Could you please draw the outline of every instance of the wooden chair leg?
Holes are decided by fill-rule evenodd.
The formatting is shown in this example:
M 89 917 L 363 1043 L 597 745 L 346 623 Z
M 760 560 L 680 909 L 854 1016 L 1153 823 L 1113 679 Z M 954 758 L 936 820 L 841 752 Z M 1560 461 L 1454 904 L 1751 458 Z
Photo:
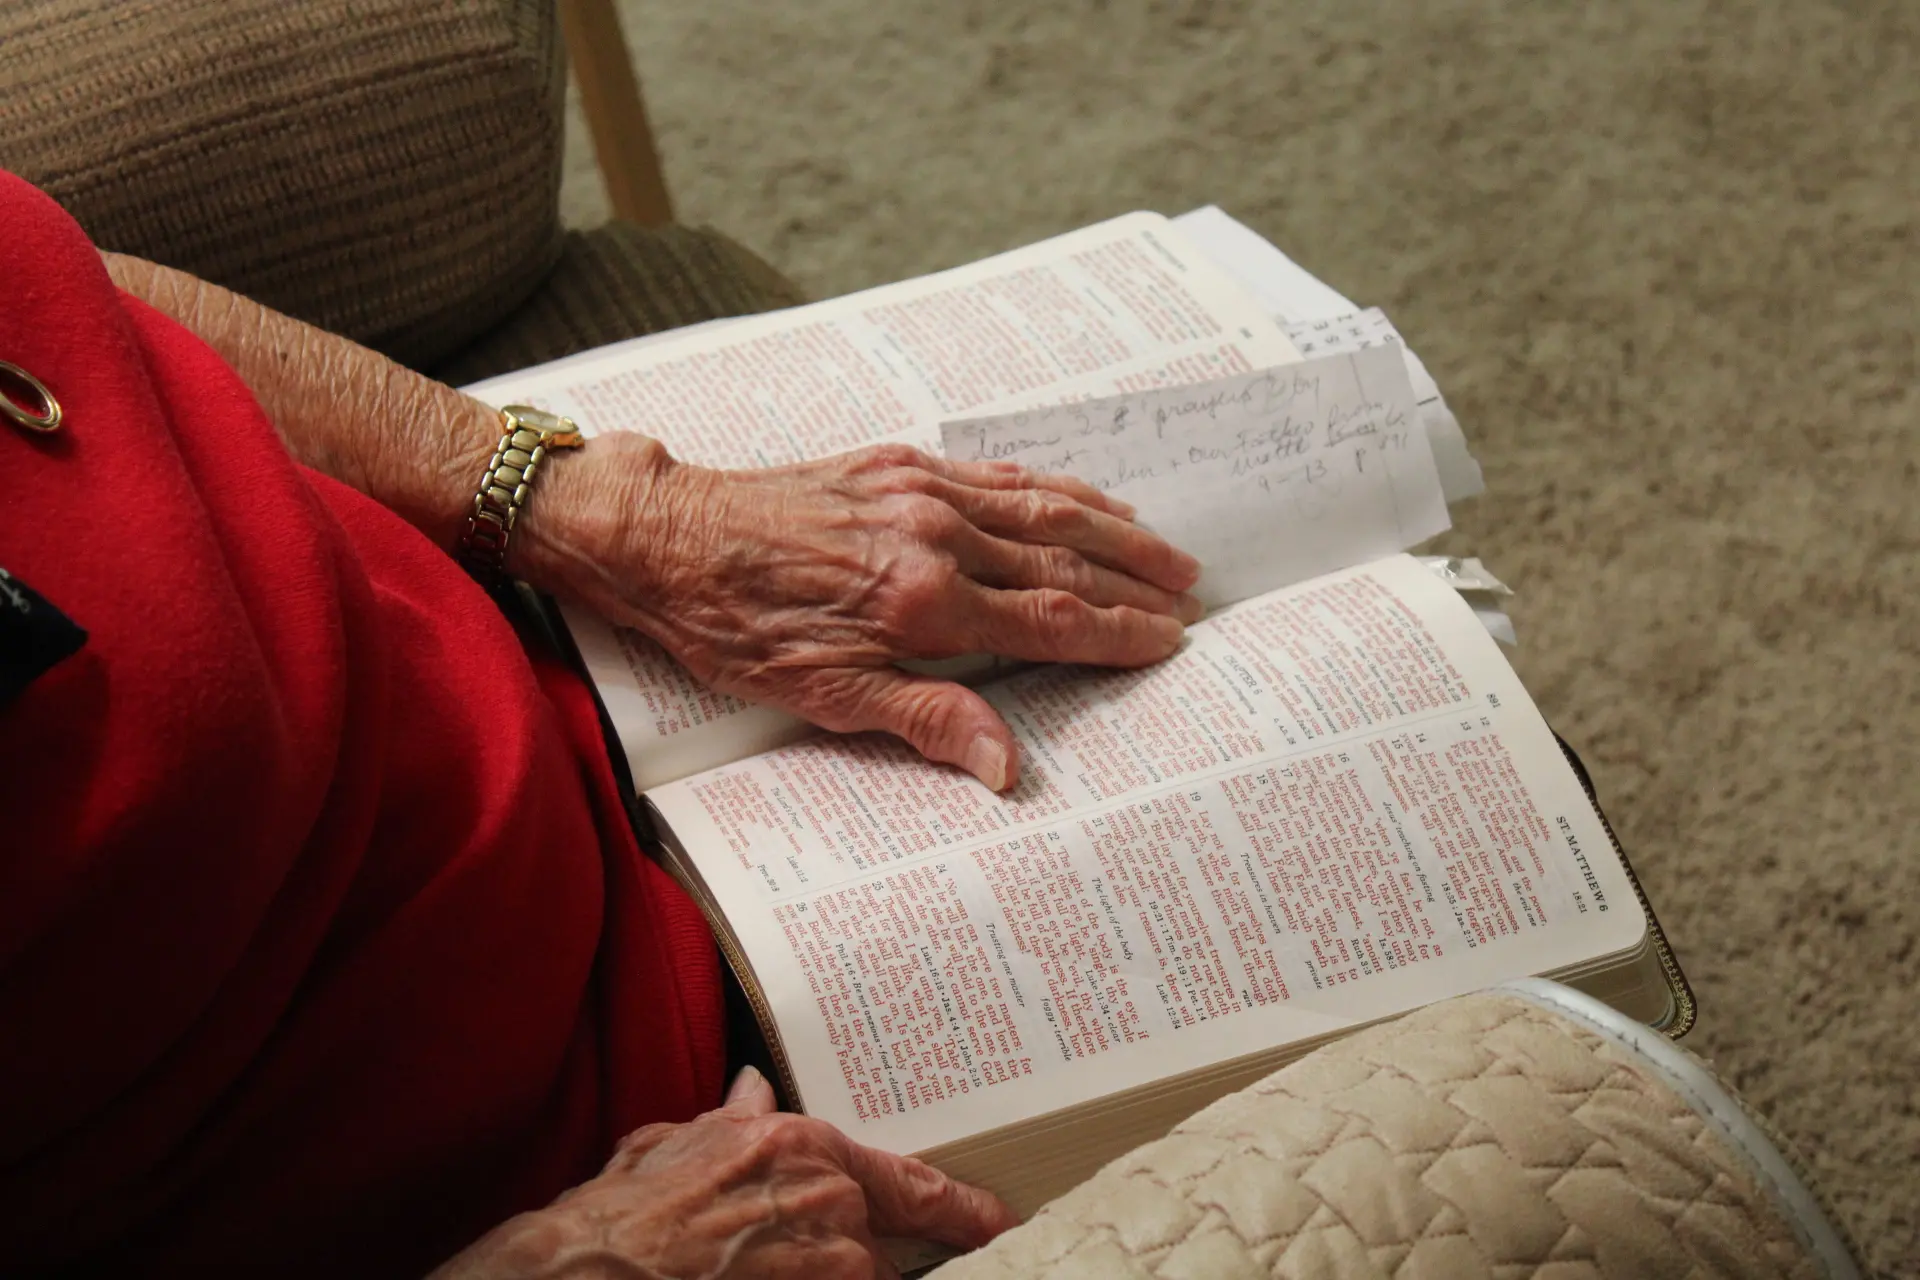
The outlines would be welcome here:
M 673 221 L 672 207 L 639 88 L 613 0 L 559 0 L 563 32 L 595 148 L 595 153 L 615 215 L 647 227 Z

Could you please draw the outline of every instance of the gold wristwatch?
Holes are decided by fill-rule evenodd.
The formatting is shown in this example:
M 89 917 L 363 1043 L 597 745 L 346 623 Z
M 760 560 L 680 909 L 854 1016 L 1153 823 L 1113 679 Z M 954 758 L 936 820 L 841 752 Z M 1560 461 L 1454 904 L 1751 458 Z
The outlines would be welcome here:
M 528 499 L 532 485 L 550 450 L 581 447 L 585 439 L 574 421 L 530 406 L 510 405 L 500 410 L 504 434 L 483 475 L 460 546 L 460 560 L 475 577 L 490 585 L 502 579 L 509 537 Z

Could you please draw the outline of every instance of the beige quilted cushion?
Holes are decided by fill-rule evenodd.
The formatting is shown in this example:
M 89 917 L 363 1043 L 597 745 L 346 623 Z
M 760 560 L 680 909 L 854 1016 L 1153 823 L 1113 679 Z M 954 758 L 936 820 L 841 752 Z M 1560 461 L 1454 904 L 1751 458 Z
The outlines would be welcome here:
M 1474 1276 L 1538 1278 L 1813 1277 L 1821 1273 L 1741 1160 L 1708 1130 L 1685 1101 L 1620 1049 L 1566 1020 L 1512 996 L 1483 993 L 1438 1005 L 1331 1046 L 1200 1112 L 1163 1139 L 1126 1156 L 986 1249 L 938 1270 L 938 1280 L 1129 1280 L 1250 1280 L 1254 1277 L 1421 1280 Z

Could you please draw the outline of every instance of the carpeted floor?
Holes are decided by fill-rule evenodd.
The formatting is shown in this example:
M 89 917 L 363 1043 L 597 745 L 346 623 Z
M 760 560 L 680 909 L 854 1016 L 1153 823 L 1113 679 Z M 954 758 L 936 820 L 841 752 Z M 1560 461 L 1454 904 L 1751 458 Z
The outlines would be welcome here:
M 1807 1154 L 1880 1270 L 1920 1278 L 1920 494 L 1915 332 L 1920 312 L 1920 7 L 1906 0 L 1782 4 L 1636 0 L 1574 7 L 1518 0 L 1133 2 L 623 0 L 681 217 L 726 227 L 822 296 L 947 266 L 1127 210 L 1221 203 L 1352 297 L 1386 307 L 1442 382 L 1485 466 L 1491 493 L 1461 509 L 1450 547 L 1473 550 L 1519 587 L 1520 669 L 1552 722 L 1582 750 L 1703 1000 L 1691 1047 L 1711 1057 Z M 573 216 L 591 222 L 602 207 L 585 147 L 577 147 L 567 195 Z

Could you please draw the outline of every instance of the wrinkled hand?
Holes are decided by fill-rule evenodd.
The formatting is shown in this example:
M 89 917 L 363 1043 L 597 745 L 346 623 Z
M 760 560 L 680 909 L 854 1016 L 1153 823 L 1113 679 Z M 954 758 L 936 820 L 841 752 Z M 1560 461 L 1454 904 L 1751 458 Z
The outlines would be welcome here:
M 1072 478 L 1034 474 L 1012 464 L 951 462 L 902 446 L 874 446 L 837 457 L 764 470 L 721 471 L 678 463 L 644 436 L 598 437 L 577 457 L 557 460 L 529 510 L 522 576 L 648 634 L 713 688 L 783 708 L 834 731 L 882 730 L 897 734 L 931 759 L 963 766 L 997 791 L 1011 785 L 1017 772 L 1017 750 L 1010 729 L 978 694 L 949 681 L 902 671 L 896 662 L 984 652 L 1031 660 L 1142 666 L 1170 655 L 1201 608 L 1185 591 L 1198 578 L 1198 562 L 1130 521 L 1131 509 Z
M 601 1175 L 564 1195 L 550 1207 L 511 1219 L 436 1272 L 433 1280 L 586 1280 L 593 1277 L 645 1277 L 649 1280 L 776 1280 L 861 1280 L 898 1275 L 875 1245 L 877 1235 L 926 1239 L 964 1249 L 978 1247 L 1019 1221 L 1007 1207 L 986 1192 L 958 1183 L 918 1161 L 861 1147 L 824 1122 L 774 1111 L 773 1090 L 749 1068 L 736 1083 L 725 1106 L 686 1124 L 649 1125 L 624 1139 Z

